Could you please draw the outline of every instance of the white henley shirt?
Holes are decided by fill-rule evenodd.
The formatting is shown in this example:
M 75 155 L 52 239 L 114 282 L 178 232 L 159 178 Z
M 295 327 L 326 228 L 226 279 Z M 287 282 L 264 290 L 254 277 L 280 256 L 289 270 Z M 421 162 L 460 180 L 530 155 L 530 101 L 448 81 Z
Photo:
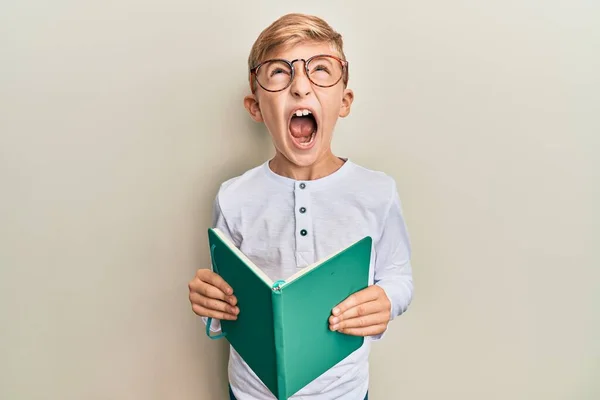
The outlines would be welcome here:
M 244 253 L 274 281 L 287 278 L 302 268 L 339 250 L 368 235 L 372 237 L 373 243 L 370 272 L 370 282 L 383 288 L 391 303 L 391 320 L 406 311 L 412 299 L 413 289 L 410 242 L 395 181 L 385 173 L 369 170 L 345 159 L 344 164 L 334 173 L 316 180 L 300 181 L 278 175 L 271 170 L 268 161 L 222 184 L 214 202 L 213 227 L 219 228 Z M 363 400 L 369 384 L 369 354 L 371 341 L 380 339 L 383 335 L 366 338 L 363 346 L 295 394 L 291 399 L 329 400 L 334 399 Z M 234 349 L 230 347 L 228 374 L 232 391 L 238 400 L 271 400 L 275 398 Z M 211 331 L 220 331 L 220 322 L 213 319 Z

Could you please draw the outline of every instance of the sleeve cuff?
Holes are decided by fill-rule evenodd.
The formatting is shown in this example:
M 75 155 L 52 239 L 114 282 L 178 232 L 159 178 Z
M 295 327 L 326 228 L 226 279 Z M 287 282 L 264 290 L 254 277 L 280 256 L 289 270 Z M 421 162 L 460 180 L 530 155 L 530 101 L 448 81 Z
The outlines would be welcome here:
M 219 332 L 221 329 L 220 320 L 216 319 L 213 318 L 211 322 L 210 331 L 213 332 Z M 207 324 L 208 320 L 208 318 L 206 317 L 201 317 L 205 325 Z
M 374 283 L 381 288 L 382 288 L 390 303 L 390 321 L 391 321 L 397 316 L 396 311 L 396 307 L 393 305 L 395 304 L 393 294 L 392 296 L 392 291 L 388 289 L 386 284 L 382 282 L 381 282 Z
M 382 340 L 385 336 L 387 332 L 388 329 L 386 327 L 386 329 L 383 333 L 376 335 L 372 335 L 368 337 L 372 342 L 376 342 Z

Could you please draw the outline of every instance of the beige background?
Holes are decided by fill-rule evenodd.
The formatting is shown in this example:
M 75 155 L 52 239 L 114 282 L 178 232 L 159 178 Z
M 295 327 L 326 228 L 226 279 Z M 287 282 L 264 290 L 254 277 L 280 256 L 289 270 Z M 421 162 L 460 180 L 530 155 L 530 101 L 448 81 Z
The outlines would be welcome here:
M 599 249 L 600 17 L 598 1 L 538 1 L 300 2 L 297 7 L 275 1 L 234 2 L 174 1 L 12 1 L 0 5 L 0 399 L 107 400 L 168 399 L 225 399 L 226 344 L 209 341 L 189 307 L 186 285 L 196 268 L 207 266 L 206 232 L 212 199 L 220 182 L 264 161 L 271 153 L 269 136 L 244 113 L 241 100 L 246 91 L 246 57 L 258 32 L 281 14 L 296 10 L 320 14 L 345 36 L 356 100 L 351 117 L 338 123 L 335 152 L 371 168 L 384 170 L 397 178 L 413 242 L 416 297 L 409 312 L 394 322 L 386 339 L 373 348 L 372 367 L 372 399 L 524 399 L 600 399 L 600 262 Z

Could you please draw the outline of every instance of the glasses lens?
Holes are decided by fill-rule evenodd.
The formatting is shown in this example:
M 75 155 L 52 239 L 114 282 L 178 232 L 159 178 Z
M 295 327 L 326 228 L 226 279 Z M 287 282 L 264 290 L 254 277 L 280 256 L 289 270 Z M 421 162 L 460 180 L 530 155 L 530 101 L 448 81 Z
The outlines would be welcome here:
M 342 64 L 337 59 L 326 56 L 320 56 L 311 60 L 307 67 L 310 79 L 317 85 L 324 86 L 331 86 L 338 82 L 342 76 L 343 70 Z
M 261 86 L 268 90 L 282 90 L 289 84 L 291 76 L 291 70 L 289 64 L 282 61 L 270 61 L 260 66 L 256 73 L 257 79 Z

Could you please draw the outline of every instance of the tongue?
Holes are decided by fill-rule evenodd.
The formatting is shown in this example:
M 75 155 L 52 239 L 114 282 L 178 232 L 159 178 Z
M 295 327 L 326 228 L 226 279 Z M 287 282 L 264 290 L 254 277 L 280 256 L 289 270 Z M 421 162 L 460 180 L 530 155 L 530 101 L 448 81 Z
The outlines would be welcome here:
M 293 117 L 290 123 L 290 130 L 292 134 L 295 138 L 299 138 L 308 137 L 312 134 L 315 129 L 315 123 L 312 117 Z

